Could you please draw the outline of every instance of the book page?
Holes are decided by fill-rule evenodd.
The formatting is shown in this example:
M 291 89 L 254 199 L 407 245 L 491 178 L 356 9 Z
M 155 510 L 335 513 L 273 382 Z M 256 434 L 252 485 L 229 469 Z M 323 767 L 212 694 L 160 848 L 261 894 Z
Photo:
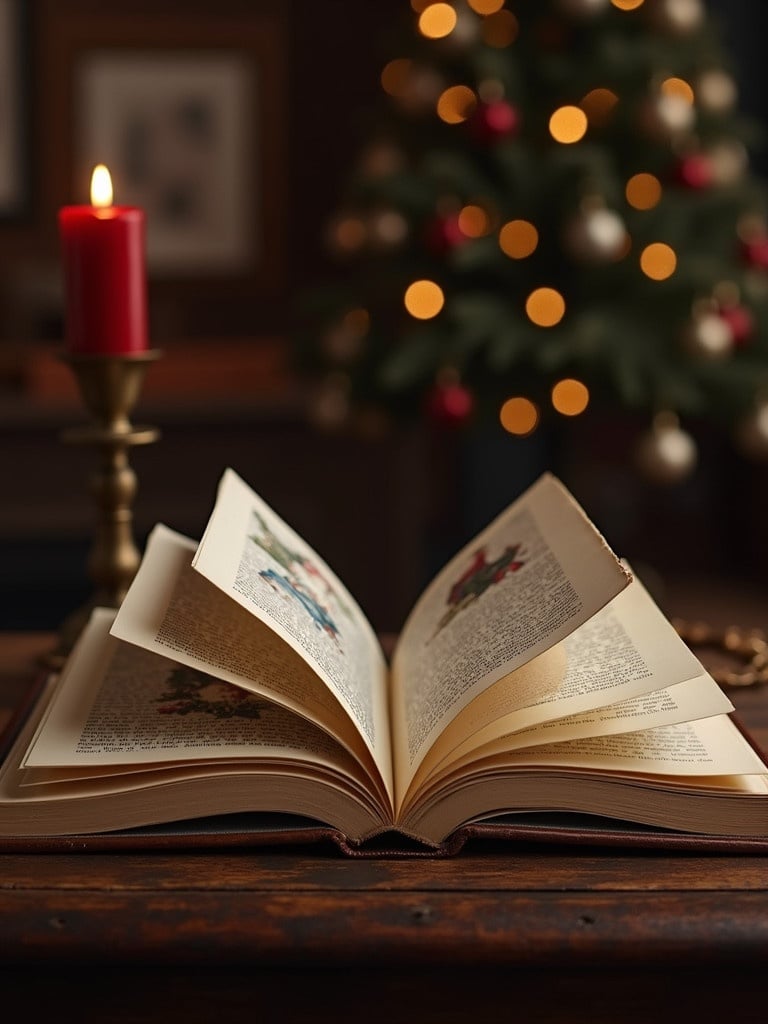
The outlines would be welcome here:
M 627 585 L 631 577 L 570 495 L 553 476 L 546 474 L 466 547 L 444 569 L 422 595 L 406 623 L 393 659 L 393 709 L 398 791 L 402 792 L 422 757 L 451 720 L 482 691 L 558 643 L 596 613 Z
M 190 566 L 196 543 L 159 524 L 150 534 L 140 568 L 116 615 L 111 631 L 116 637 L 258 694 L 319 725 L 345 746 L 365 765 L 376 784 L 390 791 L 392 773 L 385 775 L 362 736 L 341 704 L 298 651 L 284 642 L 271 628 L 228 597 Z M 385 772 L 389 767 L 389 757 L 382 758 Z
M 138 765 L 229 759 L 263 758 L 301 761 L 342 770 L 357 778 L 364 776 L 356 760 L 323 730 L 280 706 L 206 674 L 121 641 L 108 633 L 115 616 L 114 610 L 96 608 L 63 672 L 46 713 L 23 762 L 24 767 Z
M 520 732 L 547 723 L 568 721 L 573 729 L 577 720 L 587 736 L 592 722 L 596 733 L 611 724 L 610 732 L 662 725 L 671 720 L 702 718 L 734 710 L 732 705 L 654 602 L 641 581 L 637 578 L 605 607 L 554 648 L 487 689 L 446 728 L 424 760 L 414 784 L 446 761 L 465 760 L 488 743 L 501 750 L 506 736 L 510 748 L 519 746 Z M 677 684 L 694 679 L 696 684 L 681 692 Z M 634 725 L 635 716 L 641 716 L 643 721 Z
M 262 621 L 303 657 L 341 703 L 387 776 L 391 759 L 386 663 L 375 633 L 352 596 L 323 560 L 231 470 L 226 470 L 220 483 L 215 506 L 192 562 L 194 569 L 255 618 Z

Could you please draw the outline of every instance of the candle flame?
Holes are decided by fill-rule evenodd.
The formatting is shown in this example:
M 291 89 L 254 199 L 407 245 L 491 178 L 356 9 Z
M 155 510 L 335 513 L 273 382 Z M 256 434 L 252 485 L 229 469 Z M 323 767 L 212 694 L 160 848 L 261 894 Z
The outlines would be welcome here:
M 92 173 L 90 190 L 91 198 L 91 205 L 102 208 L 111 206 L 113 201 L 113 190 L 111 178 L 109 171 L 105 165 L 99 163 L 94 169 Z

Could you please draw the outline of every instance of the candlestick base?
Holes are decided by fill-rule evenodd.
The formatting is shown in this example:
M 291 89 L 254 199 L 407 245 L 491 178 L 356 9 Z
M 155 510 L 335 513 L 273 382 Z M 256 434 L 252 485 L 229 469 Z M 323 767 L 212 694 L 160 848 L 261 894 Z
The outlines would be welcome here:
M 63 621 L 58 634 L 57 645 L 44 659 L 48 667 L 61 668 L 95 606 L 118 608 L 138 568 L 141 556 L 133 538 L 132 507 L 137 489 L 136 475 L 129 463 L 128 454 L 131 447 L 155 442 L 161 435 L 155 427 L 133 427 L 129 417 L 140 393 L 146 369 L 163 354 L 158 349 L 123 355 L 89 354 L 65 354 L 61 358 L 69 364 L 76 377 L 83 402 L 91 417 L 91 423 L 64 431 L 61 436 L 64 442 L 92 446 L 99 452 L 99 464 L 90 481 L 90 490 L 96 500 L 97 516 L 94 540 L 87 562 L 88 575 L 95 587 L 92 597 Z

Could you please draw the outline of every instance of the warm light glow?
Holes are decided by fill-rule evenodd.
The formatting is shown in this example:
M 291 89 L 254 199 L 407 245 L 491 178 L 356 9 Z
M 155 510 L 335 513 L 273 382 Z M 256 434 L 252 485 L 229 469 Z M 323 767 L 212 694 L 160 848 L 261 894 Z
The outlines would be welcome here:
M 634 208 L 640 210 L 648 210 L 654 208 L 660 201 L 662 194 L 662 187 L 660 181 L 652 174 L 643 172 L 633 175 L 627 182 L 625 189 L 626 201 Z
M 344 316 L 342 321 L 345 328 L 361 337 L 368 333 L 370 322 L 370 315 L 366 309 L 362 308 L 355 308 L 347 312 Z
M 455 9 L 449 3 L 433 3 L 424 9 L 419 18 L 418 25 L 420 31 L 425 37 L 433 39 L 443 38 L 449 35 L 456 25 L 457 17 Z
M 94 167 L 91 179 L 90 190 L 91 204 L 96 207 L 103 208 L 111 206 L 113 201 L 113 188 L 110 173 L 105 165 L 99 164 Z
M 665 243 L 652 243 L 643 250 L 640 257 L 640 265 L 643 272 L 651 279 L 661 281 L 670 277 L 675 271 L 677 263 L 677 258 L 673 249 Z
M 467 86 L 459 85 L 450 87 L 441 94 L 437 103 L 437 113 L 441 120 L 449 124 L 456 124 L 464 122 L 473 112 L 477 102 L 477 98 L 474 92 Z
M 488 15 L 493 14 L 501 10 L 504 5 L 505 0 L 467 0 L 469 7 L 477 13 L 481 15 Z
M 519 436 L 526 436 L 534 431 L 539 421 L 539 412 L 537 406 L 530 400 L 520 396 L 510 398 L 503 403 L 500 412 L 500 421 L 503 428 L 510 433 Z
M 581 99 L 580 104 L 586 115 L 590 124 L 596 126 L 605 122 L 612 112 L 618 102 L 618 96 L 608 88 L 597 88 L 592 90 Z
M 381 72 L 380 81 L 385 92 L 394 97 L 398 97 L 406 93 L 413 63 L 410 59 L 398 58 L 388 62 Z
M 538 232 L 534 225 L 524 220 L 513 220 L 503 225 L 499 232 L 499 245 L 504 254 L 514 259 L 523 259 L 532 254 L 537 247 L 539 238 Z
M 485 18 L 481 25 L 481 32 L 483 40 L 487 45 L 496 48 L 504 48 L 512 44 L 517 38 L 519 34 L 519 24 L 517 18 L 511 11 L 505 10 L 500 11 Z
M 539 327 L 551 327 L 560 322 L 565 313 L 565 302 L 562 296 L 557 290 L 547 287 L 541 287 L 533 291 L 526 301 L 525 309 L 530 320 Z
M 470 238 L 477 238 L 487 234 L 490 228 L 490 219 L 487 213 L 482 207 L 475 205 L 467 205 L 461 209 L 458 215 L 458 222 L 459 228 L 464 235 Z
M 442 310 L 444 303 L 444 294 L 441 288 L 435 282 L 428 280 L 417 280 L 408 287 L 404 296 L 404 303 L 407 310 L 413 317 L 424 320 L 433 318 Z
M 556 141 L 565 144 L 572 144 L 582 139 L 587 129 L 588 124 L 587 117 L 583 110 L 579 107 L 569 105 L 561 107 L 550 116 L 549 129 L 552 136 Z
M 552 389 L 551 398 L 553 406 L 560 414 L 567 416 L 576 416 L 584 412 L 588 405 L 590 397 L 588 388 L 579 380 L 569 378 L 559 381 Z
M 664 96 L 673 96 L 681 99 L 690 104 L 694 104 L 694 91 L 690 84 L 681 78 L 672 77 L 667 79 L 661 84 L 660 91 Z
M 361 219 L 354 217 L 347 217 L 338 222 L 334 231 L 334 241 L 338 248 L 344 251 L 353 252 L 360 248 L 365 242 L 367 233 L 365 225 Z
M 622 11 L 632 11 L 642 6 L 644 0 L 611 0 L 612 5 Z

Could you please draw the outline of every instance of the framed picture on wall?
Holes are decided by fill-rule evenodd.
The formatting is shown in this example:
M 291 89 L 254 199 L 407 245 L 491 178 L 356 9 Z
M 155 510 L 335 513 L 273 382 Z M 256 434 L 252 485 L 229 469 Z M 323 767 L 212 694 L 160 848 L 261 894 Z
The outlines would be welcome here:
M 23 84 L 23 14 L 21 0 L 0 0 L 0 218 L 13 218 L 22 213 L 26 206 L 28 197 L 23 104 L 25 98 Z
M 185 288 L 194 301 L 197 285 L 220 290 L 239 283 L 241 293 L 273 293 L 282 286 L 285 161 L 285 20 L 278 4 L 238 5 L 223 14 L 210 5 L 187 8 L 154 4 L 112 5 L 72 0 L 65 6 L 49 1 L 42 25 L 42 57 L 48 78 L 64 87 L 44 95 L 45 121 L 51 128 L 46 142 L 53 160 L 46 168 L 51 206 L 88 202 L 91 171 L 97 163 L 107 164 L 113 179 L 115 204 L 141 206 L 146 212 L 148 269 L 154 280 Z
M 85 53 L 76 67 L 75 99 L 79 123 L 76 178 L 84 182 L 95 163 L 105 163 L 111 172 L 118 202 L 143 207 L 147 216 L 147 253 L 149 268 L 157 274 L 241 273 L 257 259 L 264 244 L 261 216 L 264 200 L 255 151 L 258 146 L 258 67 L 237 52 L 201 51 L 192 53 L 162 49 L 138 52 L 112 49 Z

